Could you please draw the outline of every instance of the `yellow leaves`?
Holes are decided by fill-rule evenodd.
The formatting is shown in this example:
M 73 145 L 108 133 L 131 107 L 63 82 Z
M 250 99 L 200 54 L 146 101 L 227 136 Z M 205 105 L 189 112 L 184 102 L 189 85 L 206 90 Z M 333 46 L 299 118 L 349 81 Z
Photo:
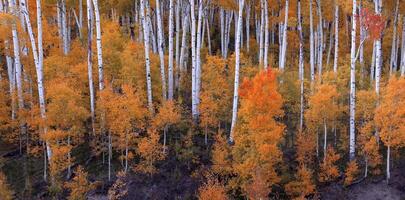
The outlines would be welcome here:
M 228 119 L 229 117 L 232 93 L 232 77 L 233 73 L 230 73 L 226 68 L 226 64 L 225 60 L 217 56 L 207 56 L 207 60 L 204 64 L 203 68 L 202 79 L 201 104 L 200 103 L 201 121 L 201 127 L 213 127 L 218 125 L 219 121 Z
M 198 189 L 198 199 L 201 200 L 227 200 L 228 198 L 226 193 L 226 189 L 224 185 L 216 178 L 212 175 L 208 175 L 207 181 Z
M 309 127 L 314 128 L 323 124 L 324 120 L 329 122 L 336 118 L 339 108 L 336 102 L 338 97 L 338 92 L 337 94 L 336 86 L 327 84 L 322 84 L 317 86 L 316 91 L 309 99 L 309 109 L 305 113 L 305 118 Z
M 312 134 L 304 132 L 305 133 L 298 133 L 297 136 L 296 143 L 296 147 L 297 161 L 302 165 L 306 165 L 310 166 L 313 163 L 315 155 L 316 143 L 315 134 Z
M 75 127 L 81 127 L 83 122 L 90 115 L 83 105 L 83 101 L 81 95 L 77 91 L 70 87 L 67 82 L 57 80 L 51 83 L 52 87 L 48 87 L 47 96 L 49 102 L 47 107 L 48 111 L 47 114 L 48 126 L 55 126 L 62 129 L 69 129 Z
M 13 198 L 13 192 L 11 190 L 9 185 L 8 185 L 6 176 L 1 172 L 0 173 L 0 196 L 2 200 L 12 200 Z
M 163 148 L 161 144 L 159 143 L 160 135 L 154 130 L 148 130 L 148 136 L 144 138 L 142 138 L 138 144 L 138 152 L 141 159 L 140 163 L 133 170 L 138 171 L 143 173 L 152 174 L 156 173 L 157 170 L 155 166 L 154 166 L 157 161 L 161 161 L 165 158 L 165 154 L 163 152 Z
M 75 171 L 75 175 L 73 179 L 65 184 L 65 189 L 66 187 L 69 191 L 70 189 L 70 194 L 68 198 L 70 200 L 86 200 L 87 198 L 87 193 L 94 188 L 94 185 L 89 183 L 87 179 L 88 173 L 84 171 L 83 167 L 79 165 Z
M 391 78 L 384 91 L 381 97 L 381 101 L 379 105 L 376 110 L 374 118 L 376 127 L 379 132 L 381 139 L 386 146 L 397 147 L 401 147 L 405 145 L 405 80 L 403 77 L 399 78 Z
M 121 138 L 123 138 L 130 132 L 135 129 L 143 129 L 145 125 L 145 120 L 147 116 L 147 112 L 143 102 L 137 94 L 134 88 L 128 85 L 123 85 L 120 93 L 113 92 L 115 89 L 108 85 L 104 90 L 100 92 L 98 100 L 97 105 L 99 111 L 105 119 L 99 119 L 101 120 L 105 120 L 104 122 L 107 128 L 113 133 L 117 135 Z
M 153 127 L 154 127 L 159 130 L 165 128 L 165 126 L 175 124 L 179 122 L 181 118 L 180 112 L 180 108 L 176 105 L 175 105 L 174 101 L 166 101 L 164 102 L 163 102 L 160 108 L 158 113 L 154 118 L 152 123 Z
M 328 146 L 326 155 L 323 161 L 320 166 L 319 181 L 322 182 L 327 182 L 334 181 L 339 175 L 339 170 L 337 166 L 336 167 L 336 163 L 340 158 L 339 154 L 337 154 L 333 148 L 334 147 Z
M 349 162 L 347 168 L 346 168 L 344 185 L 348 186 L 349 185 L 353 183 L 356 179 L 356 177 L 359 173 L 359 169 L 356 160 L 353 160 Z
M 377 100 L 377 98 L 374 90 L 370 90 L 366 91 L 362 90 L 357 93 L 356 102 L 356 119 L 359 120 L 366 120 L 364 121 L 372 120 L 373 116 L 374 116 L 374 112 L 370 112 L 375 109 Z
M 312 176 L 313 172 L 304 165 L 300 165 L 297 172 L 295 176 L 295 180 L 289 183 L 285 186 L 286 193 L 293 199 L 297 200 L 300 199 L 304 200 L 307 195 L 313 194 L 316 190 L 315 185 L 312 179 Z
M 215 136 L 215 142 L 213 146 L 212 155 L 212 160 L 213 164 L 211 168 L 214 172 L 218 174 L 223 175 L 231 174 L 232 172 L 231 150 L 228 144 L 227 145 L 227 140 L 225 136 L 223 136 L 221 131 L 219 131 Z
M 276 76 L 272 70 L 261 72 L 251 79 L 246 79 L 243 83 L 240 90 L 241 101 L 241 105 L 239 113 L 238 125 L 235 131 L 235 145 L 232 149 L 232 154 L 234 161 L 233 166 L 234 170 L 242 179 L 245 184 L 258 184 L 264 181 L 265 185 L 270 186 L 280 180 L 275 171 L 275 165 L 281 161 L 281 152 L 278 146 L 284 132 L 284 126 L 276 120 L 283 115 L 282 106 L 282 100 L 281 96 L 277 91 L 277 83 Z M 260 172 L 258 179 L 250 179 Z M 245 192 L 249 192 L 247 188 L 245 188 Z M 265 193 L 266 189 L 263 187 Z
M 231 0 L 215 0 L 211 2 L 212 4 L 220 7 L 226 10 L 238 10 L 238 5 L 237 1 Z

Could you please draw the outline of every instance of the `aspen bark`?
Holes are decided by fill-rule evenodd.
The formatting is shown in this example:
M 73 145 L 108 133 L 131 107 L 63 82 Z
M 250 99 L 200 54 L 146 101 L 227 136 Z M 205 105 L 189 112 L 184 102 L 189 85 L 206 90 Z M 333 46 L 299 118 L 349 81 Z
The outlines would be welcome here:
M 300 89 L 300 118 L 299 129 L 302 133 L 303 128 L 304 112 L 304 56 L 303 37 L 302 23 L 301 12 L 301 2 L 302 1 L 298 0 L 297 11 L 298 9 L 298 22 L 299 42 L 299 69 Z
M 401 54 L 401 75 L 402 77 L 405 76 L 405 17 L 404 15 L 402 22 L 403 26 L 402 24 L 402 37 L 401 52 L 402 56 Z
M 246 48 L 249 53 L 250 47 L 250 11 L 251 13 L 250 9 L 251 5 L 249 4 L 247 4 L 246 7 L 246 27 L 245 25 L 246 29 Z
M 390 68 L 390 74 L 391 76 L 396 68 L 397 62 L 397 58 L 396 53 L 398 48 L 397 47 L 397 32 L 398 16 L 399 4 L 399 0 L 396 0 L 396 4 L 394 16 L 393 32 L 392 41 L 391 53 Z
M 310 0 L 309 6 L 310 18 L 310 72 L 311 82 L 312 84 L 315 79 L 315 59 L 314 40 L 313 22 L 313 18 L 312 5 L 313 4 L 312 0 Z
M 319 25 L 319 33 L 318 37 L 319 41 L 318 45 L 318 73 L 319 79 L 320 81 L 322 77 L 323 63 L 323 47 L 324 49 L 323 40 L 324 40 L 323 33 L 323 23 L 321 5 L 321 1 L 319 0 L 317 0 L 317 5 Z
M 376 60 L 375 79 L 375 90 L 378 97 L 380 93 L 380 83 L 382 66 L 383 62 L 382 51 L 382 39 L 381 37 L 376 40 Z M 377 15 L 381 15 L 382 11 L 382 0 L 376 0 L 375 3 L 375 7 L 376 13 Z
M 281 71 L 284 71 L 285 67 L 286 58 L 287 40 L 287 35 L 288 19 L 289 1 L 290 0 L 286 0 L 285 3 L 285 16 L 283 28 L 283 35 L 282 50 L 281 54 L 282 56 L 280 64 L 280 67 L 279 67 Z
M 335 5 L 335 39 L 334 56 L 334 64 L 333 69 L 335 74 L 337 74 L 338 61 L 339 43 L 339 5 Z
M 160 70 L 162 86 L 162 96 L 165 101 L 167 97 L 166 82 L 165 74 L 164 55 L 164 44 L 163 27 L 161 18 L 160 5 L 160 1 L 156 1 L 156 14 L 157 22 L 158 42 L 158 50 L 160 61 Z
M 356 0 L 353 0 L 352 19 L 351 41 L 351 64 L 350 71 L 351 75 L 350 80 L 350 134 L 349 139 L 350 137 L 349 148 L 349 159 L 354 161 L 355 157 L 355 115 L 356 103 L 355 99 L 356 85 L 355 75 L 356 70 L 355 66 L 356 62 L 355 58 L 356 56 L 356 16 L 356 11 L 357 7 L 356 4 Z
M 268 4 L 267 0 L 262 0 L 264 1 L 264 5 L 265 27 L 265 35 L 264 44 L 265 42 L 264 49 L 264 69 L 267 69 L 268 67 L 268 59 L 269 41 L 269 25 L 268 8 Z
M 98 75 L 99 81 L 99 90 L 103 90 L 104 86 L 103 58 L 102 55 L 102 41 L 101 30 L 100 15 L 99 11 L 98 0 L 92 0 L 93 2 L 95 19 L 96 31 L 96 39 L 97 51 L 98 69 L 99 77 Z
M 242 21 L 242 17 L 244 4 L 244 0 L 239 0 L 238 24 L 235 41 L 235 75 L 234 86 L 233 105 L 232 118 L 231 129 L 229 139 L 230 142 L 234 142 L 233 132 L 236 124 L 238 107 L 238 100 L 239 78 L 240 58 L 240 35 L 242 31 L 242 24 L 241 26 Z
M 174 71 L 173 60 L 174 52 L 173 47 L 174 49 L 173 42 L 174 22 L 174 0 L 169 0 L 170 4 L 169 7 L 169 47 L 168 70 L 168 99 L 171 100 L 173 99 L 174 89 Z
M 196 100 L 197 96 L 197 84 L 196 80 L 197 72 L 197 67 L 198 69 L 196 58 L 196 25 L 195 8 L 195 4 L 194 0 L 189 0 L 190 4 L 191 25 L 191 41 L 192 61 L 192 116 L 194 120 L 197 120 L 198 116 L 197 106 L 198 104 Z
M 93 13 L 92 4 L 91 0 L 87 0 L 87 26 L 88 30 L 87 45 L 87 54 L 88 74 L 89 87 L 90 101 L 90 108 L 92 124 L 92 133 L 94 136 L 95 132 L 95 102 L 94 87 L 93 80 L 92 59 L 92 17 Z
M 261 0 L 261 15 L 260 32 L 260 44 L 259 49 L 260 47 L 259 54 L 259 66 L 261 66 L 263 65 L 264 49 L 264 36 L 265 22 L 264 15 L 265 11 L 264 10 L 265 5 L 264 1 L 266 0 Z
M 180 18 L 180 10 L 181 2 L 183 1 L 177 0 L 176 5 L 175 21 L 176 23 L 176 33 L 175 38 L 176 36 L 175 43 L 175 59 L 176 67 L 175 84 L 175 88 L 178 92 L 179 85 L 180 71 L 180 51 L 181 53 L 180 44 L 180 34 L 181 28 L 180 30 L 181 25 Z
M 147 94 L 148 108 L 151 113 L 153 113 L 152 90 L 151 75 L 150 67 L 149 46 L 149 34 L 151 29 L 150 29 L 148 21 L 150 21 L 150 17 L 148 9 L 148 7 L 145 8 L 145 4 L 145 0 L 140 0 L 140 4 L 141 8 L 140 9 L 141 15 L 141 19 L 143 26 L 144 43 L 145 57 L 146 76 L 147 90 Z M 146 17 L 145 14 L 145 10 L 146 8 Z
M 201 82 L 201 72 L 202 74 L 201 65 L 201 43 L 202 33 L 203 7 L 203 0 L 199 0 L 198 11 L 198 18 L 196 38 L 197 42 L 196 51 L 196 61 L 195 59 L 196 65 L 196 80 L 195 78 L 196 84 L 196 92 L 195 96 L 196 108 L 197 119 L 199 115 L 199 112 L 200 96 Z

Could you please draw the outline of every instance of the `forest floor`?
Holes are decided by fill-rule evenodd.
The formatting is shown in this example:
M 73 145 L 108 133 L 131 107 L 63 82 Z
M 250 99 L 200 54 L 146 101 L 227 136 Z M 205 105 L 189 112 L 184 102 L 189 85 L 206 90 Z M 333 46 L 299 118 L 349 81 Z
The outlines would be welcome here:
M 127 177 L 128 195 L 128 200 L 171 199 L 194 199 L 198 191 L 198 187 L 201 183 L 202 174 L 200 172 L 192 162 L 180 162 L 172 156 L 159 166 L 160 172 L 151 176 L 147 175 L 133 174 Z M 360 182 L 349 187 L 343 187 L 341 183 L 333 183 L 326 186 L 322 186 L 318 187 L 318 193 L 321 200 L 405 200 L 405 161 L 395 164 L 392 170 L 390 184 L 387 185 L 384 174 L 378 177 L 370 177 Z M 46 184 L 42 180 L 42 158 L 31 159 L 27 167 L 29 170 L 25 172 L 24 167 L 16 167 L 26 162 L 25 157 L 18 155 L 18 149 L 5 145 L 0 145 L 4 147 L 0 151 L 4 160 L 2 167 L 4 172 L 8 175 L 9 181 L 16 192 L 20 194 L 18 199 L 31 199 L 33 198 L 21 198 L 21 194 L 27 185 L 25 175 L 29 174 L 30 180 L 31 192 L 35 197 L 34 199 L 47 199 L 46 190 Z M 107 200 L 107 191 L 113 182 L 108 182 L 107 177 L 106 165 L 99 159 L 95 159 L 86 166 L 92 181 L 96 180 L 101 181 L 97 190 L 91 192 L 88 199 L 93 200 Z M 122 168 L 117 160 L 112 167 L 117 171 Z M 209 164 L 207 157 L 201 157 L 199 160 L 203 163 Z M 78 162 L 84 164 L 87 158 L 82 158 Z M 79 148 L 83 151 L 87 151 L 89 149 Z M 200 156 L 205 154 L 200 152 Z M 81 154 L 79 151 L 75 153 Z
M 369 178 L 357 184 L 351 186 L 345 189 L 341 184 L 332 184 L 328 186 L 321 188 L 319 192 L 322 200 L 343 200 L 341 199 L 350 200 L 405 200 L 405 163 L 401 163 L 400 165 L 396 166 L 396 168 L 392 170 L 391 175 L 392 176 L 389 184 L 387 184 L 384 176 L 376 178 Z

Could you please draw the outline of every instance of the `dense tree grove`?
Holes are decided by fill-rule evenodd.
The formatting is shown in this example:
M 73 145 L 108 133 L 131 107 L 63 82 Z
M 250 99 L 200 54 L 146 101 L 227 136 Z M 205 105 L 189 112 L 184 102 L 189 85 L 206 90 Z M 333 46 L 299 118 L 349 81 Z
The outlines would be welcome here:
M 372 180 L 389 183 L 395 180 L 394 172 L 404 166 L 405 126 L 405 0 L 130 0 L 0 0 L 0 199 L 173 199 L 223 200 L 228 199 L 324 199 L 324 189 L 330 186 L 348 188 Z

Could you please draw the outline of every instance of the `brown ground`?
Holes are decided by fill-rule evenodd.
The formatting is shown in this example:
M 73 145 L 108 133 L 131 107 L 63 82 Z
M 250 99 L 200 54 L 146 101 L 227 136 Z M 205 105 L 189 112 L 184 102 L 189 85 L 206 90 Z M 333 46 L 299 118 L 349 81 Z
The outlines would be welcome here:
M 405 166 L 401 165 L 403 166 L 392 170 L 392 175 L 391 179 L 390 184 L 387 184 L 384 177 L 376 178 L 372 179 L 372 178 L 367 179 L 357 184 L 351 186 L 347 188 L 343 188 L 341 185 L 335 184 L 330 185 L 321 189 L 320 192 L 322 200 L 405 200 Z

